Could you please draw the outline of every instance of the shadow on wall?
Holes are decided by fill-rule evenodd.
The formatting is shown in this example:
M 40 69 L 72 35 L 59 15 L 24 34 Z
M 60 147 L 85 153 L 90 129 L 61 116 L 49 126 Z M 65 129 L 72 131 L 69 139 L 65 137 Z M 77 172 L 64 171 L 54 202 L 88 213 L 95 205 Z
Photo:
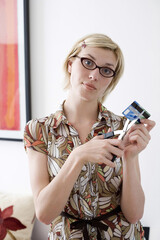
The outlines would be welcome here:
M 36 239 L 41 240 L 48 239 L 48 235 L 49 227 L 51 226 L 47 225 L 46 225 L 42 223 L 36 219 L 34 224 L 33 233 L 32 231 L 32 236 L 31 240 L 38 240 Z

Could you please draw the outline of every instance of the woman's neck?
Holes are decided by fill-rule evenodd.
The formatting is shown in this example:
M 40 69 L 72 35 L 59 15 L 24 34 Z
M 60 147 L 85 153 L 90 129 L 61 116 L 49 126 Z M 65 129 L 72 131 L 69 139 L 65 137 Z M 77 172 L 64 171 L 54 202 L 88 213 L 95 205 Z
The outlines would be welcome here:
M 64 103 L 64 111 L 67 118 L 69 122 L 79 124 L 86 122 L 86 123 L 89 122 L 93 123 L 97 120 L 98 114 L 98 103 L 97 101 L 93 102 L 89 102 L 82 99 L 74 99 L 74 100 L 69 97 L 68 97 Z

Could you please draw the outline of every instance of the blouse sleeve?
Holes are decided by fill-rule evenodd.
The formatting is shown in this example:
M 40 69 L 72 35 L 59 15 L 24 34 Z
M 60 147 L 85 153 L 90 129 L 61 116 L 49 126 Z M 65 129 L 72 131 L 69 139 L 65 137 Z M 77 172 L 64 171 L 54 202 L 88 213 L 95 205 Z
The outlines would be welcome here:
M 32 120 L 27 123 L 25 127 L 24 136 L 24 147 L 27 152 L 27 148 L 29 148 L 31 147 L 32 149 L 44 154 L 48 155 L 48 151 L 47 147 L 48 143 L 48 129 L 45 125 L 45 119 L 41 120 L 39 120 L 35 119 L 37 120 Z

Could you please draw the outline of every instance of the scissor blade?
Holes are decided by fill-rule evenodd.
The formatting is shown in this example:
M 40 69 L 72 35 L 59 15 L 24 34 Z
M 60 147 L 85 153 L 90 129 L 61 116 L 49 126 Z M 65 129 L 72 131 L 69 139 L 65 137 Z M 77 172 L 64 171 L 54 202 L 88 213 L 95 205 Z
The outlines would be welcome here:
M 134 125 L 139 118 L 136 118 L 136 119 L 131 121 L 130 123 L 129 123 L 130 120 L 128 119 L 126 120 L 127 124 L 125 122 L 126 126 L 124 125 L 123 132 L 121 133 L 118 138 L 120 141 L 124 136 L 128 130 Z M 128 120 L 128 121 L 127 120 Z M 129 123 L 129 124 L 128 123 Z
M 136 119 L 131 121 L 129 125 L 128 126 L 127 131 L 132 127 L 139 118 Z
M 127 119 L 124 125 L 122 132 L 119 136 L 118 139 L 121 140 L 124 136 L 128 128 L 128 125 L 130 121 L 131 120 Z
M 123 130 L 115 130 L 114 132 L 114 136 L 121 134 L 122 134 Z

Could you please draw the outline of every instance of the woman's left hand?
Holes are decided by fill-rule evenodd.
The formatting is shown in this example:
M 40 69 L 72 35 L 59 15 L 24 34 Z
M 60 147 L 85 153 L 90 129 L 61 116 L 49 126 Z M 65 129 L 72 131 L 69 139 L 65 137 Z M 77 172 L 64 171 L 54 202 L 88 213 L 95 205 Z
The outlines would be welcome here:
M 129 131 L 127 133 L 123 140 L 124 146 L 124 152 L 123 156 L 125 159 L 132 158 L 136 157 L 141 151 L 145 149 L 149 142 L 151 138 L 149 133 L 155 125 L 155 122 L 151 120 L 147 119 L 141 119 L 141 122 L 142 123 L 133 125 Z

